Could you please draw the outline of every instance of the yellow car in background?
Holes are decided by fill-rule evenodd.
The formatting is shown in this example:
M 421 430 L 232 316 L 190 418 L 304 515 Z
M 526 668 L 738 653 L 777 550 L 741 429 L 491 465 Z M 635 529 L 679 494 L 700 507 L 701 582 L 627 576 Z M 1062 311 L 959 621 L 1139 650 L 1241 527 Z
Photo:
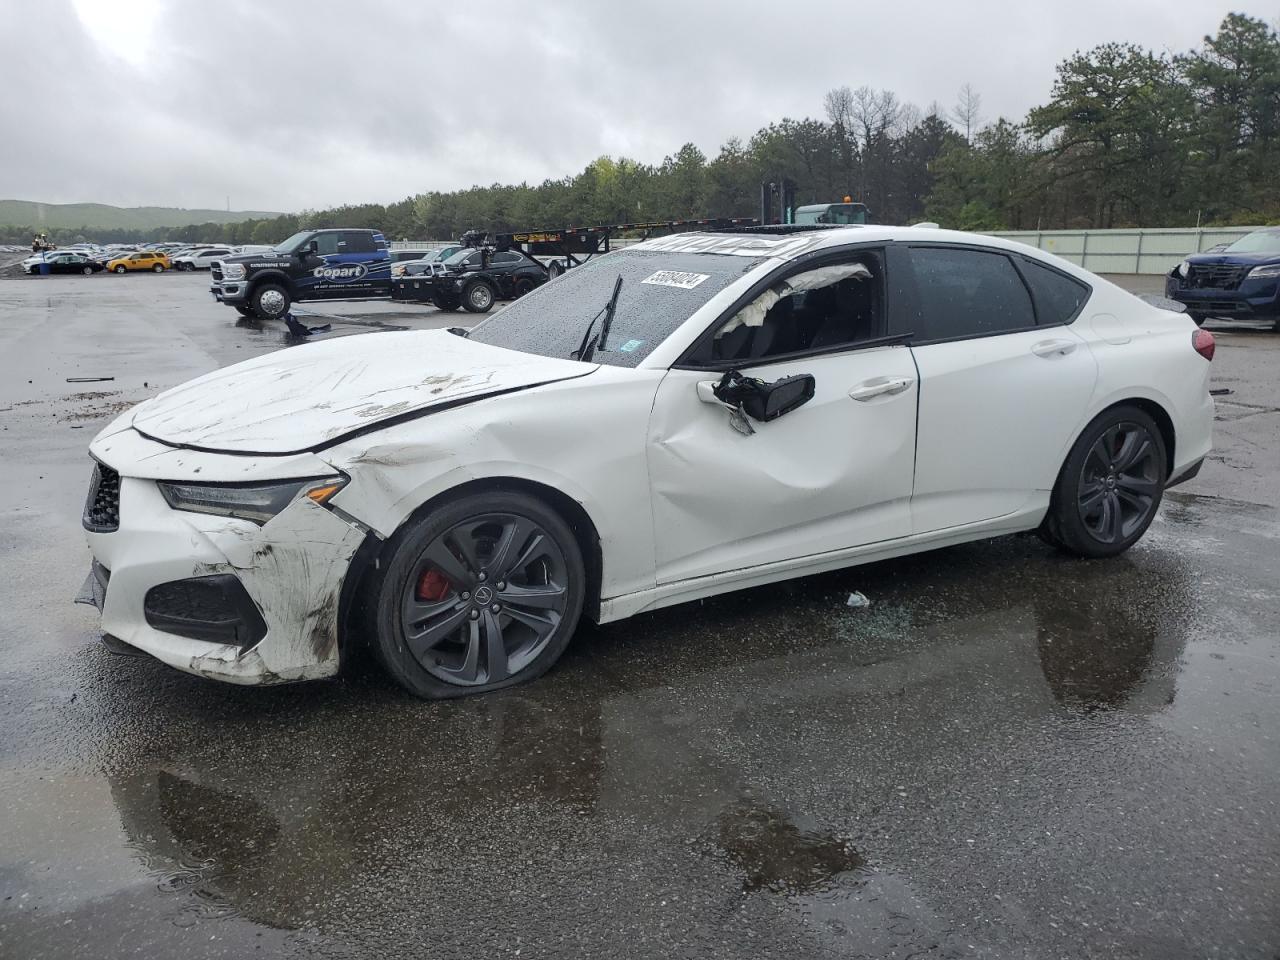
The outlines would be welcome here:
M 123 274 L 129 271 L 146 270 L 160 273 L 172 267 L 172 263 L 166 254 L 154 251 L 141 252 L 122 255 L 111 260 L 107 264 L 107 269 L 118 274 Z

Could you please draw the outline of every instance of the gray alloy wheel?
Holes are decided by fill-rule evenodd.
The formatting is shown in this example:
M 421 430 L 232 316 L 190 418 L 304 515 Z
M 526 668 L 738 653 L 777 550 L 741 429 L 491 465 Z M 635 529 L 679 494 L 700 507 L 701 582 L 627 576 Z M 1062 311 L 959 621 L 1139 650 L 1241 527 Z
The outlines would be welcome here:
M 127 272 L 127 268 L 122 264 L 114 268 L 114 272 L 122 275 Z
M 467 311 L 477 313 L 484 313 L 489 311 L 494 303 L 495 297 L 493 287 L 485 281 L 478 280 L 472 282 L 463 293 L 463 304 Z
M 1053 492 L 1050 508 L 1040 532 L 1047 541 L 1086 558 L 1115 556 L 1132 546 L 1144 533 L 1157 512 L 1163 493 L 1168 470 L 1165 443 L 1158 427 L 1148 414 L 1136 407 L 1122 406 L 1103 412 L 1081 434 L 1064 464 Z
M 94 272 L 91 266 L 85 266 L 82 270 L 82 274 L 86 276 L 90 276 Z
M 156 273 L 162 273 L 165 269 L 164 265 L 160 263 L 155 263 L 152 270 Z
M 416 695 L 433 698 L 454 697 L 508 686 L 541 675 L 559 658 L 575 628 L 584 602 L 585 572 L 577 542 L 567 524 L 542 501 L 521 493 L 497 491 L 450 502 L 393 537 L 390 560 L 381 563 L 371 595 L 377 654 L 394 678 Z

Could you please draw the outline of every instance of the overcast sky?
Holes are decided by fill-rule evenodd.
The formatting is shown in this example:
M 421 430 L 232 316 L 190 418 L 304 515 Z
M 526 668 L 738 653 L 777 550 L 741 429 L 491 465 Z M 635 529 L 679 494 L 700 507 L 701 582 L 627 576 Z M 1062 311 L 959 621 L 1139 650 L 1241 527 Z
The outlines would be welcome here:
M 1195 46 L 1233 8 L 1276 22 L 1280 1 L 1156 0 L 996 0 L 861 2 L 850 0 L 685 0 L 418 2 L 189 2 L 85 0 L 0 0 L 0 197 L 49 201 L 224 208 L 289 211 L 345 203 L 393 201 L 425 190 L 562 177 L 606 153 L 657 163 L 690 140 L 711 157 L 730 135 L 746 139 L 763 124 L 784 117 L 821 116 L 824 91 L 842 85 L 887 88 L 923 108 L 935 100 L 949 106 L 967 81 L 983 96 L 983 116 L 1019 118 L 1049 95 L 1056 63 L 1074 51 L 1115 39 L 1176 52 Z

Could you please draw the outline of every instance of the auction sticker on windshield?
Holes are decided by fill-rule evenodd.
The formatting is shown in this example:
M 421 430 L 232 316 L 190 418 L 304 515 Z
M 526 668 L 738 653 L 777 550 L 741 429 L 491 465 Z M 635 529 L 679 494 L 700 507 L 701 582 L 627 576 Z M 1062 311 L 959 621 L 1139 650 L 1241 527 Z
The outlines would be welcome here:
M 640 282 L 647 284 L 670 286 L 685 289 L 693 289 L 705 280 L 709 279 L 709 275 L 697 273 L 666 270 L 659 270 Z

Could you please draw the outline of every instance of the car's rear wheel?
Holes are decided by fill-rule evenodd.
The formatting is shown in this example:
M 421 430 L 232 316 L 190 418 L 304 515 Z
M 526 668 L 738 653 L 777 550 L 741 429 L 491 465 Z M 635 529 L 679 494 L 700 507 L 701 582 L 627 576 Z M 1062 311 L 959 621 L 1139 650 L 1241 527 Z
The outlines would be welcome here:
M 86 276 L 90 276 L 94 272 L 92 267 L 86 266 L 81 270 L 82 274 Z
M 394 679 L 415 695 L 427 698 L 448 698 L 489 691 L 533 679 L 548 670 L 562 654 L 577 625 L 585 597 L 586 577 L 580 549 L 566 521 L 542 501 L 521 493 L 496 491 L 463 497 L 448 503 L 397 533 L 390 542 L 368 593 L 377 655 Z
M 257 316 L 264 320 L 277 319 L 283 316 L 288 311 L 291 301 L 288 291 L 282 286 L 275 284 L 262 284 L 256 288 L 251 296 L 251 305 Z
M 467 311 L 475 313 L 484 313 L 490 310 L 495 300 L 495 290 L 487 281 L 477 280 L 469 284 L 463 292 L 462 299 L 463 305 Z
M 165 269 L 164 265 L 160 263 L 153 264 L 153 272 L 158 273 L 162 273 Z
M 517 299 L 532 291 L 535 287 L 534 281 L 528 277 L 521 277 L 516 279 L 513 285 L 513 297 Z
M 1157 512 L 1167 477 L 1166 447 L 1158 426 L 1148 414 L 1135 406 L 1121 405 L 1103 412 L 1088 425 L 1077 440 L 1065 462 L 1053 490 L 1050 507 L 1040 531 L 1045 540 L 1076 555 L 1093 558 L 1116 556 L 1131 547 L 1145 532 Z
M 114 268 L 114 272 L 121 275 L 127 272 L 125 265 L 119 265 Z

